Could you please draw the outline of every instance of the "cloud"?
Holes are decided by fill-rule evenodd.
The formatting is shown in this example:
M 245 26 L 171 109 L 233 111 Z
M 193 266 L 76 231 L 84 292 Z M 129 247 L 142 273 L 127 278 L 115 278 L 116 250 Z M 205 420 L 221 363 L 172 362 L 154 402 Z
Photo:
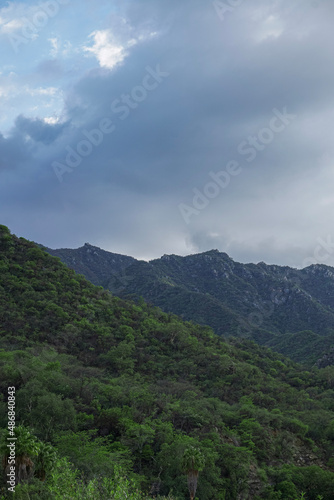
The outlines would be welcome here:
M 47 34 L 46 42 L 36 41 L 39 52 L 32 52 L 33 66 L 22 60 L 11 77 L 4 73 L 0 78 L 0 88 L 3 95 L 3 113 L 11 116 L 13 127 L 0 144 L 4 182 L 0 188 L 3 222 L 19 234 L 50 246 L 79 246 L 88 240 L 109 250 L 152 259 L 164 253 L 187 253 L 217 248 L 242 261 L 262 261 L 299 266 L 307 256 L 313 255 L 319 237 L 326 238 L 332 231 L 333 146 L 332 141 L 334 71 L 331 48 L 334 38 L 330 23 L 333 5 L 323 0 L 315 10 L 309 1 L 303 4 L 296 0 L 281 0 L 269 3 L 262 0 L 244 2 L 221 21 L 212 5 L 194 0 L 159 2 L 148 0 L 108 2 L 96 0 L 89 17 L 81 7 L 71 7 L 82 22 L 72 22 L 75 17 L 69 17 L 68 26 Z M 201 192 L 210 179 L 209 173 L 223 171 L 230 160 L 238 160 L 243 170 L 186 226 L 177 207 L 181 203 L 192 203 L 195 188 Z M 116 128 L 59 184 L 51 164 L 60 161 L 85 138 L 84 132 L 96 129 L 104 118 L 112 120 Z M 297 118 L 260 150 L 252 163 L 237 150 L 240 143 L 258 135 L 270 122 L 274 108 L 285 109 Z M 112 110 L 112 104 L 141 86 L 148 66 L 154 68 L 158 66 L 171 75 L 141 102 L 134 102 L 126 120 Z M 73 49 L 68 57 L 63 54 L 64 40 L 68 40 Z
M 31 151 L 29 147 L 24 142 L 21 136 L 17 134 L 13 137 L 6 139 L 0 133 L 0 173 L 7 176 L 9 174 L 19 170 L 20 167 L 30 161 L 31 157 Z M 2 180 L 6 181 L 7 177 Z
M 38 119 L 30 119 L 23 116 L 19 116 L 16 120 L 15 126 L 17 131 L 25 136 L 28 136 L 36 142 L 40 142 L 46 145 L 48 145 L 55 141 L 64 131 L 68 125 L 67 123 L 58 123 L 57 119 L 52 117 L 48 117 L 44 120 Z
M 119 64 L 123 62 L 127 54 L 125 47 L 116 43 L 113 39 L 111 32 L 108 30 L 103 30 L 99 31 L 96 31 L 90 34 L 90 36 L 93 40 L 93 47 L 84 47 L 85 51 L 94 55 L 98 59 L 99 63 L 102 68 L 112 69 Z
M 124 29 L 120 30 L 118 26 L 118 31 L 120 31 L 119 40 L 114 34 L 112 29 L 98 30 L 92 32 L 89 36 L 92 41 L 93 46 L 84 46 L 83 48 L 84 52 L 94 55 L 98 61 L 101 68 L 105 68 L 111 70 L 124 62 L 125 58 L 129 56 L 129 49 L 137 45 L 138 43 L 143 42 L 158 35 L 158 33 L 154 31 L 148 32 L 146 31 L 137 33 L 136 37 L 129 36 L 135 31 L 124 19 L 118 17 L 113 19 L 113 24 L 115 24 L 116 20 L 122 24 Z
M 59 41 L 56 36 L 55 38 L 51 38 L 47 41 L 49 41 L 51 45 L 51 48 L 50 53 L 49 53 L 52 58 L 55 58 L 57 55 L 59 51 Z
M 23 18 L 15 19 L 6 22 L 6 20 L 2 18 L 2 20 L 0 17 L 0 27 L 1 33 L 8 35 L 9 35 L 16 32 L 20 30 L 25 26 L 25 22 Z

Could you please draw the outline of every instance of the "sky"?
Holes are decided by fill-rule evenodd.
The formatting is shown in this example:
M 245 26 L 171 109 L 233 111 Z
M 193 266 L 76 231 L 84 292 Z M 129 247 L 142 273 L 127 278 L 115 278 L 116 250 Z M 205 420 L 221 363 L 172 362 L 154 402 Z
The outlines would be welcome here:
M 109 251 L 147 260 L 166 254 L 188 255 L 214 249 L 228 253 L 235 261 L 286 265 L 300 268 L 315 263 L 334 266 L 334 144 L 333 137 L 334 97 L 333 28 L 334 2 L 328 0 L 41 0 L 0 2 L 0 222 L 17 235 L 52 248 L 78 248 L 86 242 Z

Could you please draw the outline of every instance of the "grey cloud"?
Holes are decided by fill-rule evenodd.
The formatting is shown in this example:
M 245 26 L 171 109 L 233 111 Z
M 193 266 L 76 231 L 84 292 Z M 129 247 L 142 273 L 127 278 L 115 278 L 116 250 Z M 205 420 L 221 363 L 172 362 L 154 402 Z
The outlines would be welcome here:
M 111 250 L 151 258 L 167 253 L 187 253 L 216 247 L 241 261 L 261 260 L 298 266 L 309 254 L 319 235 L 328 235 L 331 225 L 331 212 L 320 205 L 325 200 L 332 207 L 328 190 L 331 177 L 323 178 L 328 162 L 322 154 L 332 157 L 332 91 L 334 80 L 331 49 L 333 36 L 329 20 L 333 5 L 322 1 L 317 9 L 297 1 L 283 0 L 272 4 L 262 1 L 245 2 L 221 22 L 210 2 L 146 0 L 142 2 L 119 2 L 120 12 L 128 17 L 130 25 L 158 31 L 157 37 L 133 48 L 122 66 L 111 72 L 96 69 L 82 75 L 78 81 L 64 89 L 66 125 L 49 125 L 41 121 L 18 117 L 13 135 L 18 138 L 18 152 L 11 141 L 0 141 L 0 151 L 5 151 L 12 164 L 25 161 L 32 174 L 25 185 L 25 190 L 16 210 L 3 212 L 9 221 L 27 236 L 51 246 L 80 246 L 85 240 Z M 244 171 L 199 214 L 191 219 L 190 228 L 185 224 L 178 210 L 178 203 L 191 203 L 194 188 L 201 190 L 210 179 L 209 172 L 224 169 L 228 160 L 239 160 Z M 83 130 L 92 130 L 105 117 L 115 120 L 116 129 L 71 173 L 65 175 L 63 184 L 58 183 L 51 166 L 53 161 L 64 161 L 67 146 L 74 148 L 84 138 Z M 249 164 L 238 152 L 239 143 L 268 125 L 274 107 L 285 108 L 298 116 L 293 124 L 280 134 Z M 122 121 L 111 110 L 111 102 L 141 83 L 147 66 L 157 65 L 171 75 Z M 272 9 L 284 28 L 281 35 L 256 41 L 255 36 L 266 25 L 264 20 L 256 20 L 254 13 Z M 48 61 L 39 66 L 38 71 L 48 78 L 61 73 L 58 63 Z M 36 144 L 24 143 L 23 134 L 28 134 Z M 37 223 L 30 215 L 38 212 L 38 203 L 41 211 Z M 29 199 L 34 199 L 34 207 L 30 209 Z M 10 184 L 15 200 L 15 184 Z
M 31 157 L 31 151 L 29 147 L 25 144 L 21 137 L 17 136 L 6 138 L 0 134 L 0 171 L 5 171 L 7 172 L 19 169 L 20 165 L 24 165 Z
M 21 115 L 17 117 L 15 124 L 16 129 L 19 133 L 23 134 L 27 134 L 30 138 L 37 142 L 40 142 L 46 145 L 50 144 L 56 140 L 64 131 L 68 127 L 68 123 L 54 124 L 49 124 L 44 121 L 40 119 L 30 119 Z
M 227 235 L 217 235 L 203 231 L 195 234 L 188 238 L 188 244 L 191 252 L 202 252 L 217 248 L 218 250 L 223 251 L 232 256 L 235 261 L 245 263 L 252 263 L 264 262 L 268 264 L 286 265 L 291 267 L 300 268 L 305 267 L 311 263 L 325 263 L 328 265 L 334 265 L 334 252 L 330 255 L 322 262 L 318 262 L 314 256 L 315 249 L 318 245 L 317 241 L 313 246 L 309 242 L 307 246 L 300 245 L 292 240 L 288 243 L 280 241 L 279 236 L 275 237 L 273 235 L 263 239 L 256 238 L 255 241 L 238 241 Z

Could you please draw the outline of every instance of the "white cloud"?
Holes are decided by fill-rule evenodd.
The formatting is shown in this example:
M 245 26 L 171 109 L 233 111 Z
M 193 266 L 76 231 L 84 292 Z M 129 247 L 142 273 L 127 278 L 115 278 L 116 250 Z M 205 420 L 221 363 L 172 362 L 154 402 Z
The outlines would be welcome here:
M 50 87 L 42 88 L 44 87 L 34 88 L 30 88 L 26 86 L 25 89 L 26 93 L 32 96 L 39 96 L 37 95 L 46 96 L 54 96 L 57 94 L 58 90 L 58 89 L 54 87 Z
M 15 2 L 8 2 L 8 6 L 0 8 L 0 33 L 4 34 L 9 35 L 18 31 L 22 29 L 27 23 L 27 18 L 30 19 L 33 14 L 38 10 L 40 10 L 40 8 L 37 4 L 31 5 Z
M 273 15 L 269 15 L 264 21 L 256 36 L 257 41 L 261 42 L 269 38 L 277 38 L 284 32 L 284 28 L 280 19 Z
M 48 124 L 53 125 L 60 123 L 60 118 L 55 116 L 51 116 L 49 117 L 45 117 L 43 120 L 44 122 Z
M 55 36 L 56 37 L 50 38 L 48 40 L 49 44 L 50 42 L 51 48 L 49 52 L 49 56 L 52 58 L 67 58 L 71 55 L 75 53 L 79 52 L 79 49 L 74 49 L 70 41 L 66 40 L 67 41 L 62 42 L 60 38 Z
M 133 45 L 138 42 L 131 40 L 124 46 L 116 42 L 113 38 L 112 33 L 108 30 L 101 30 L 99 31 L 94 31 L 89 37 L 93 39 L 94 43 L 92 47 L 84 47 L 84 51 L 93 54 L 98 60 L 101 67 L 109 69 L 112 69 L 119 64 L 123 62 L 127 54 L 126 48 Z
M 21 29 L 25 26 L 25 20 L 22 18 L 14 19 L 9 21 L 5 21 L 7 20 L 3 18 L 0 18 L 0 31 L 4 34 L 5 34 L 9 35 Z
M 90 34 L 89 38 L 93 40 L 93 46 L 84 46 L 84 51 L 94 55 L 99 62 L 101 68 L 112 69 L 123 62 L 129 53 L 128 50 L 139 43 L 158 35 L 157 32 L 142 33 L 137 35 L 136 37 L 130 36 L 131 32 L 131 28 L 127 26 L 128 33 L 128 37 L 126 41 L 121 41 L 117 40 L 111 29 L 97 30 Z M 120 37 L 124 40 L 125 38 L 124 34 Z M 123 19 L 123 21 L 126 26 L 126 22 Z
M 64 106 L 64 100 L 63 91 L 57 87 L 44 85 L 37 86 L 33 86 L 29 83 L 23 83 L 21 77 L 15 73 L 12 72 L 6 75 L 0 75 L 0 93 L 2 112 L 0 119 L 0 133 L 6 135 L 11 128 L 18 114 L 18 109 L 20 109 L 20 113 L 32 118 L 38 116 L 42 119 L 44 117 L 57 116 L 61 114 Z

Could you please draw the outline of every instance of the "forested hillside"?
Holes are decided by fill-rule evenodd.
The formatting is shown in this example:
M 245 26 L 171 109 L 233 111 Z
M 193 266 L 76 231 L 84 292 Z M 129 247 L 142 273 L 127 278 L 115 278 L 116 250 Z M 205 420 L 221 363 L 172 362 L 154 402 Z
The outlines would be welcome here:
M 121 297 L 141 297 L 168 312 L 173 312 L 184 319 L 211 326 L 218 335 L 244 337 L 254 340 L 259 344 L 268 346 L 277 351 L 289 356 L 296 361 L 302 361 L 311 366 L 326 354 L 334 344 L 334 269 L 324 265 L 313 265 L 301 270 L 286 267 L 263 264 L 243 264 L 235 262 L 226 254 L 215 250 L 185 257 L 170 255 L 148 262 L 134 260 L 129 257 L 117 255 L 87 244 L 76 250 L 65 249 L 57 250 L 47 250 L 53 255 L 59 256 L 70 268 L 84 275 L 95 284 L 101 285 Z
M 3 468 L 6 473 L 7 387 L 15 387 L 17 428 L 17 467 L 22 473 L 22 482 L 17 486 L 14 499 L 120 499 L 166 498 L 180 500 L 190 498 L 190 491 L 198 479 L 196 498 L 200 500 L 297 500 L 304 491 L 306 500 L 334 500 L 334 367 L 306 369 L 288 359 L 248 340 L 220 338 L 209 328 L 182 321 L 178 318 L 142 301 L 135 303 L 112 296 L 110 292 L 95 286 L 32 243 L 12 235 L 5 226 L 0 226 L 0 373 L 1 395 L 0 410 Z M 5 480 L 3 475 L 2 498 L 7 498 Z

